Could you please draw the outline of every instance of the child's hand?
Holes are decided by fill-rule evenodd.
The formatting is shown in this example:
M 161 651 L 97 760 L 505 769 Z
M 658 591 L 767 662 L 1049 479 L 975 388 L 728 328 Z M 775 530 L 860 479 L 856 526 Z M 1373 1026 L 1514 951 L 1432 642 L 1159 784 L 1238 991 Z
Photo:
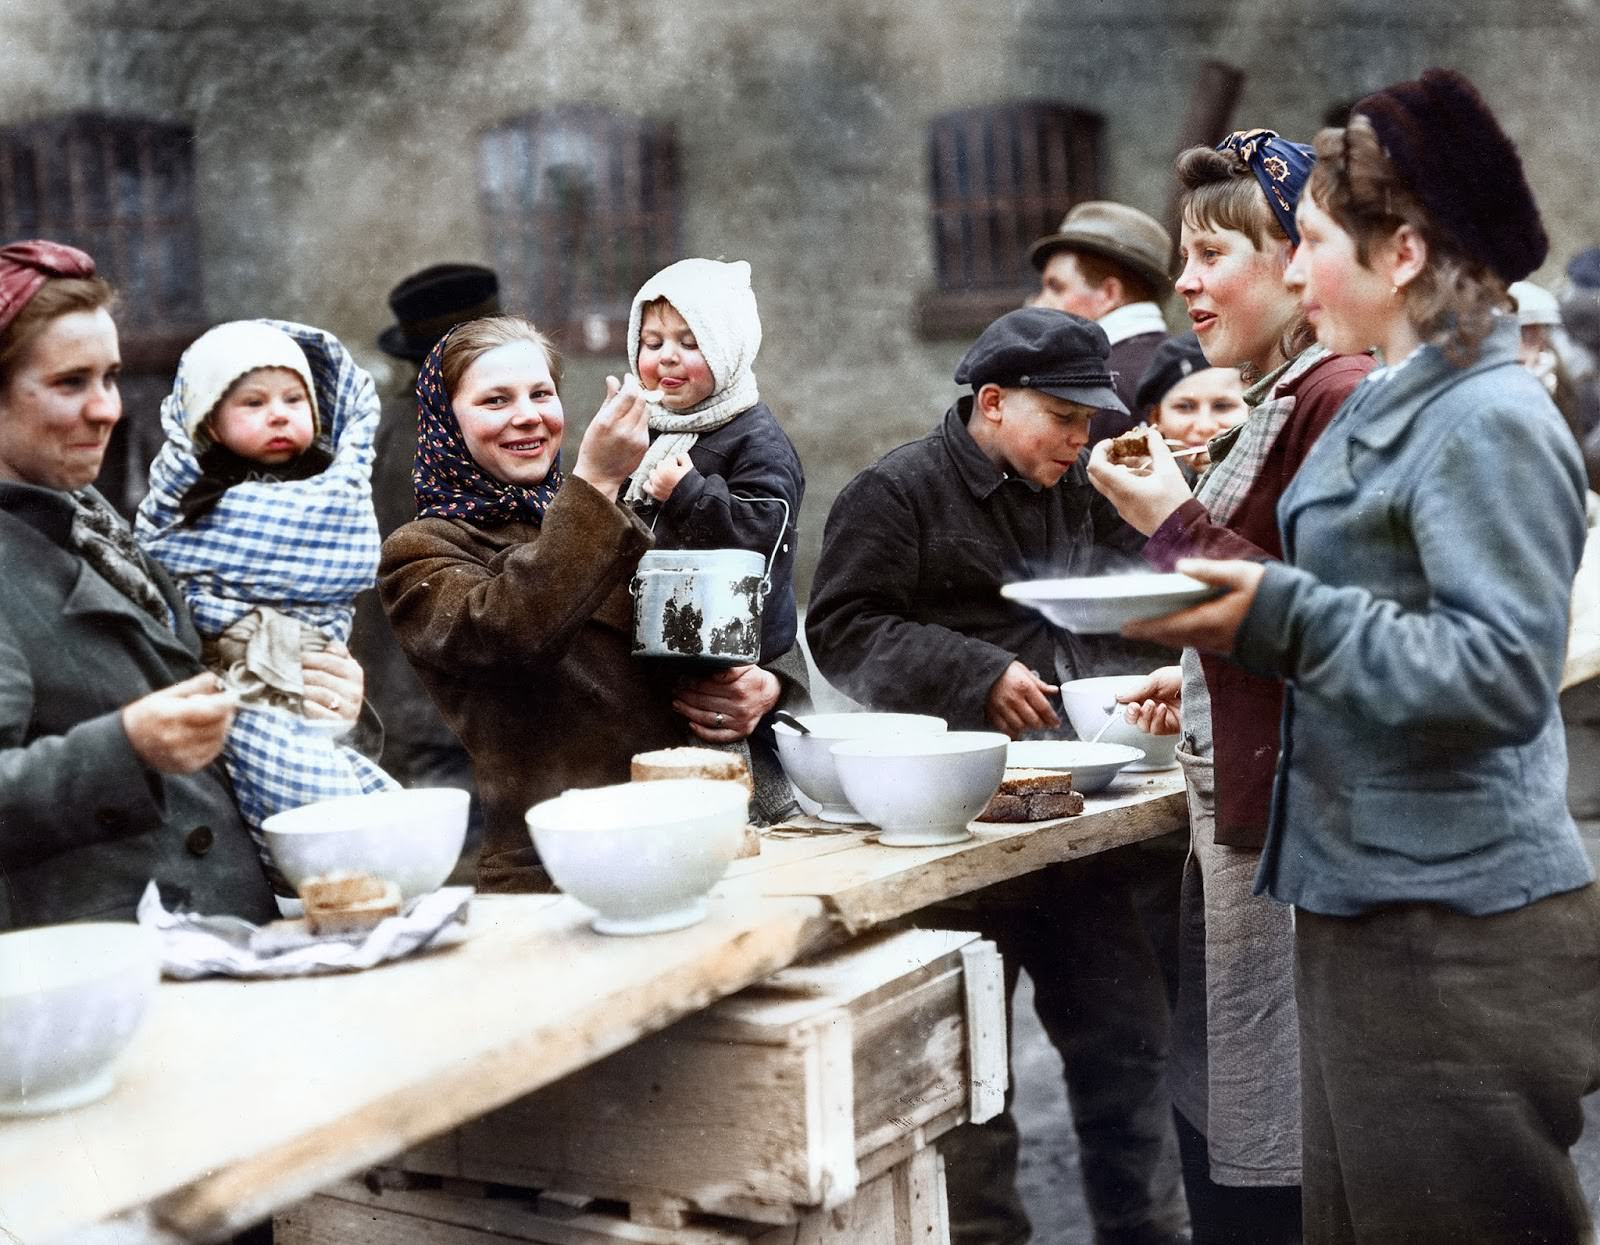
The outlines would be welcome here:
M 665 502 L 671 495 L 679 483 L 694 467 L 687 453 L 678 453 L 664 460 L 652 470 L 645 484 L 645 491 L 658 502 Z

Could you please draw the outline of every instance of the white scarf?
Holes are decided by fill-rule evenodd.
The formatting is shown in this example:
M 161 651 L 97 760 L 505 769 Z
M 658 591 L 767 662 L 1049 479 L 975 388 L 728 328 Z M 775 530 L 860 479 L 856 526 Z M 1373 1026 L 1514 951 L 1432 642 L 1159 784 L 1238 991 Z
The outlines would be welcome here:
M 655 435 L 641 463 L 632 474 L 623 499 L 631 504 L 647 497 L 643 487 L 654 467 L 676 454 L 688 452 L 701 434 L 721 427 L 760 401 L 752 366 L 762 340 L 761 326 L 750 281 L 750 265 L 744 261 L 730 263 L 694 258 L 677 262 L 652 277 L 635 295 L 629 314 L 629 364 L 637 374 L 643 307 L 659 298 L 668 301 L 689 326 L 716 385 L 709 397 L 688 411 L 675 412 L 653 402 L 647 405 L 648 426 Z

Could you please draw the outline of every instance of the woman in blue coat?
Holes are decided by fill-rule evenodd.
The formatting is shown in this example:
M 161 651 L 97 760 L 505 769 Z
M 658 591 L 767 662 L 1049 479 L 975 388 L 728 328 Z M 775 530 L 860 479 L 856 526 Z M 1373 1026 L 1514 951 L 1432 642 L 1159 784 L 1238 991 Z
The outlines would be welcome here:
M 1572 584 L 1583 541 L 1583 471 L 1570 435 L 1537 381 L 1517 365 L 1517 322 L 1503 312 L 1506 286 L 1543 262 L 1547 240 L 1515 150 L 1471 85 L 1455 73 L 1433 70 L 1360 101 L 1347 128 L 1318 135 L 1318 164 L 1296 214 L 1303 241 L 1287 274 L 1323 344 L 1341 354 L 1376 346 L 1384 363 L 1352 393 L 1279 502 L 1284 562 L 1181 562 L 1178 568 L 1233 590 L 1219 600 L 1128 633 L 1206 648 L 1288 682 L 1283 752 L 1257 888 L 1294 906 L 1303 1096 L 1305 1233 L 1307 1242 L 1587 1241 L 1590 1221 L 1568 1152 L 1582 1130 L 1581 1098 L 1600 1084 L 1600 903 L 1589 862 L 1565 805 L 1566 756 L 1557 700 Z

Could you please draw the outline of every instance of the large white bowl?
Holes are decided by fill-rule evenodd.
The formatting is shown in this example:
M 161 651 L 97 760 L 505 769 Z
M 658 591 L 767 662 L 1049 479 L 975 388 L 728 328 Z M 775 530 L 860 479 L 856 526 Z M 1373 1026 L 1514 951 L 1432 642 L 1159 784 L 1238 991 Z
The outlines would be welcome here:
M 968 824 L 994 796 L 1004 775 L 1008 737 L 996 731 L 959 731 L 933 736 L 905 736 L 851 740 L 834 744 L 832 750 L 843 788 L 851 804 L 880 829 L 879 842 L 891 846 L 926 846 L 961 842 L 970 836 Z
M 85 923 L 42 927 L 0 934 L 0 1116 L 41 1114 L 93 1102 L 112 1090 L 116 1063 L 138 1029 L 160 978 L 160 946 L 157 934 L 133 923 Z
M 298 889 L 305 879 L 334 871 L 359 871 L 396 883 L 405 899 L 432 892 L 446 880 L 460 856 L 467 825 L 469 793 L 454 787 L 396 790 L 320 801 L 265 818 L 262 827 L 272 858 L 289 882 Z
M 1154 572 L 1135 572 L 1102 576 L 1035 580 L 1003 585 L 1001 595 L 1041 611 L 1054 625 L 1079 634 L 1116 634 L 1129 622 L 1166 616 L 1220 594 L 1222 590 L 1185 575 Z
M 1121 744 L 1075 740 L 1027 740 L 1011 742 L 1007 750 L 1007 767 L 1066 771 L 1071 773 L 1072 789 L 1082 794 L 1096 793 L 1106 788 L 1120 771 L 1129 764 L 1143 761 L 1144 753 L 1138 748 Z
M 859 713 L 810 714 L 797 717 L 812 734 L 805 735 L 781 721 L 773 726 L 780 758 L 787 776 L 801 792 L 822 806 L 817 815 L 825 821 L 853 825 L 868 820 L 852 807 L 841 785 L 830 747 L 841 740 L 909 735 L 924 736 L 944 733 L 948 726 L 942 718 L 912 714 L 863 712 Z
M 737 854 L 746 822 L 748 794 L 742 783 L 701 779 L 669 779 L 574 790 L 531 807 L 525 819 L 544 867 L 560 889 L 598 912 L 592 928 L 604 934 L 643 934 L 685 928 L 705 916 L 704 898 Z
M 1093 740 L 1110 715 L 1118 719 L 1100 737 L 1100 742 L 1129 745 L 1140 750 L 1145 758 L 1124 766 L 1124 772 L 1142 772 L 1170 769 L 1177 764 L 1175 754 L 1178 735 L 1157 736 L 1141 729 L 1126 721 L 1126 706 L 1115 703 L 1116 696 L 1136 689 L 1147 681 L 1144 674 L 1104 676 L 1070 681 L 1061 685 L 1060 693 L 1065 710 L 1075 732 L 1084 740 Z

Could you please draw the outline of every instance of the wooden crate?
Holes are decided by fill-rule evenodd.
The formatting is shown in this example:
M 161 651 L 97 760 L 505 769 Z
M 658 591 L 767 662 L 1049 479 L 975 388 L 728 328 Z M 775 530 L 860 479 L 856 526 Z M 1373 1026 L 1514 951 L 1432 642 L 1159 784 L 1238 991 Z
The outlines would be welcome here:
M 372 1192 L 358 1182 L 345 1182 L 283 1212 L 274 1219 L 274 1245 L 490 1245 L 494 1242 L 527 1242 L 536 1245 L 950 1245 L 942 1163 L 935 1149 L 924 1148 L 864 1185 L 844 1206 L 811 1211 L 794 1224 L 777 1226 L 720 1220 L 665 1227 L 639 1224 L 614 1211 L 534 1196 L 523 1200 L 454 1196 L 444 1191 Z
M 864 1185 L 966 1119 L 982 1122 L 1000 1112 L 1008 1078 L 1001 965 L 994 946 L 971 933 L 909 930 L 870 935 L 820 959 L 792 967 L 603 1061 L 403 1155 L 395 1165 L 408 1171 L 545 1190 L 567 1190 L 628 1203 L 635 1221 L 671 1226 L 698 1212 L 769 1223 L 796 1223 L 809 1208 L 842 1206 Z

